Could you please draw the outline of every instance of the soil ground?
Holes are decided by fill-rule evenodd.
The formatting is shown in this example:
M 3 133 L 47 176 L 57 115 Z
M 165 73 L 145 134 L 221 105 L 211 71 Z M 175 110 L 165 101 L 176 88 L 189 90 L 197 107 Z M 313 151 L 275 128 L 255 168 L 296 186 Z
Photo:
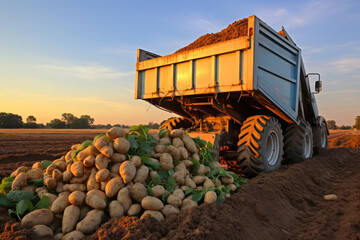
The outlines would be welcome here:
M 360 239 L 360 152 L 359 143 L 360 131 L 332 131 L 329 137 L 329 147 L 334 149 L 329 149 L 310 159 L 298 164 L 282 166 L 280 170 L 272 173 L 260 175 L 241 187 L 238 192 L 221 204 L 204 204 L 199 207 L 172 217 L 168 217 L 164 222 L 159 223 L 151 219 L 123 218 L 117 218 L 103 224 L 99 230 L 87 238 L 92 239 L 159 239 L 163 238 L 172 239 L 292 239 Z M 38 160 L 53 160 L 65 154 L 72 145 L 94 137 L 106 130 L 49 130 L 0 130 L 0 178 L 7 176 L 19 166 L 24 165 L 30 166 Z M 5 209 L 0 208 L 0 239 L 26 239 L 31 238 L 31 233 L 18 225 L 14 219 L 9 218 Z M 327 194 L 336 194 L 339 198 L 334 201 L 326 201 L 322 198 Z

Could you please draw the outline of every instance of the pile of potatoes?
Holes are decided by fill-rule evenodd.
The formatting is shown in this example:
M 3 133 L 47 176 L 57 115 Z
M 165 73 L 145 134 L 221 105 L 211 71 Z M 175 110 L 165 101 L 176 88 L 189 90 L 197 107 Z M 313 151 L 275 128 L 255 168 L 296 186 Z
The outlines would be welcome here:
M 149 192 L 146 184 L 159 173 L 143 165 L 140 157 L 127 155 L 130 148 L 130 143 L 125 137 L 126 131 L 118 126 L 107 131 L 105 136 L 99 137 L 90 145 L 79 152 L 79 144 L 72 146 L 70 151 L 64 156 L 56 160 L 44 170 L 41 162 L 35 163 L 31 169 L 20 167 L 11 174 L 16 177 L 12 184 L 12 190 L 24 190 L 37 194 L 40 199 L 44 196 L 48 196 L 50 200 L 50 209 L 41 209 L 28 213 L 22 220 L 22 225 L 33 229 L 34 233 L 40 238 L 71 239 L 81 239 L 97 230 L 101 224 L 111 218 L 127 216 L 137 216 L 141 218 L 149 216 L 161 221 L 169 215 L 185 211 L 199 204 L 192 200 L 192 195 L 185 197 L 185 191 L 189 188 L 200 190 L 211 187 L 229 185 L 232 192 L 236 190 L 233 177 L 221 177 L 215 183 L 205 175 L 211 171 L 209 167 L 200 164 L 195 173 L 190 171 L 193 163 L 190 159 L 200 160 L 195 142 L 180 129 L 173 130 L 161 138 L 156 134 L 152 134 L 158 143 L 153 149 L 150 160 L 160 164 L 160 170 L 174 170 L 172 176 L 176 182 L 175 190 L 171 193 L 167 192 L 161 184 L 153 186 Z M 213 191 L 208 191 L 203 199 L 205 203 L 215 203 L 218 195 Z M 26 181 L 32 179 L 43 179 L 44 187 L 27 186 Z M 216 169 L 222 166 L 217 162 L 213 162 Z M 165 193 L 167 197 L 166 204 L 162 200 Z

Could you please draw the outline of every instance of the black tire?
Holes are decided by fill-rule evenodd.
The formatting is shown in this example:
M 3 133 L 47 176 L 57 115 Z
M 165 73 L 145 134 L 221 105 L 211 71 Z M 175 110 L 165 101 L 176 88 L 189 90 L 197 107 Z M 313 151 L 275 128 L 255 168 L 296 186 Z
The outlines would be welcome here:
M 257 175 L 262 172 L 271 172 L 280 168 L 283 154 L 283 136 L 281 126 L 278 121 L 278 120 L 273 117 L 263 115 L 251 116 L 244 122 L 239 135 L 238 150 L 239 154 L 237 160 L 242 173 L 248 177 L 252 177 Z
M 313 137 L 311 125 L 305 121 L 300 121 L 299 125 L 295 124 L 290 124 L 292 125 L 287 126 L 284 132 L 284 158 L 287 163 L 298 163 L 303 161 L 308 158 L 312 157 L 313 153 Z
M 314 153 L 316 154 L 325 149 L 327 149 L 328 143 L 328 138 L 327 129 L 325 121 L 322 121 L 320 125 L 316 125 L 312 127 L 313 132 L 314 148 Z
M 190 120 L 183 118 L 173 118 L 164 122 L 159 128 L 160 129 L 167 129 L 170 131 L 172 131 L 174 129 L 178 129 L 182 128 L 185 129 L 190 128 L 193 124 Z

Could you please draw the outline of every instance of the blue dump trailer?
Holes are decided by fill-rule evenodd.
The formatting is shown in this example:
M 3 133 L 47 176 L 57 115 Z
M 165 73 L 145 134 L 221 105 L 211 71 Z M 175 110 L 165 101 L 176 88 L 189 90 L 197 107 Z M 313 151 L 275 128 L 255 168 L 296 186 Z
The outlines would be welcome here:
M 307 74 L 302 60 L 301 51 L 283 28 L 279 33 L 255 16 L 251 16 L 246 19 L 247 23 L 247 35 L 236 38 L 161 57 L 153 53 L 139 49 L 137 54 L 135 98 L 144 100 L 161 109 L 175 113 L 181 117 L 167 120 L 161 127 L 170 129 L 181 128 L 214 135 L 214 149 L 223 164 L 227 164 L 231 170 L 239 172 L 250 177 L 260 173 L 273 171 L 279 168 L 282 162 L 296 163 L 302 161 L 327 147 L 328 130 L 325 119 L 319 115 L 314 94 L 321 92 L 322 83 L 319 74 L 311 73 Z M 314 93 L 310 91 L 309 77 L 316 77 Z

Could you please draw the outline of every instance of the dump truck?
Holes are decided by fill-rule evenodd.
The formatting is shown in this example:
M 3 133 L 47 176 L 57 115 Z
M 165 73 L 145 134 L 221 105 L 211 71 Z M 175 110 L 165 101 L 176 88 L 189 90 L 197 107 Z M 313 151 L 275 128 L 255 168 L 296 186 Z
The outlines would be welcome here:
M 171 130 L 177 128 L 191 129 L 199 132 L 213 135 L 213 149 L 218 155 L 222 163 L 226 164 L 233 170 L 250 177 L 263 172 L 270 172 L 278 169 L 282 163 L 297 163 L 311 157 L 315 153 L 327 148 L 327 137 L 329 133 L 325 118 L 319 115 L 316 101 L 314 95 L 322 90 L 322 84 L 319 73 L 306 73 L 300 50 L 283 27 L 278 33 L 256 16 L 249 16 L 247 20 L 247 32 L 244 36 L 164 56 L 138 49 L 136 67 L 135 98 L 144 100 L 161 109 L 177 114 L 182 117 L 169 119 L 160 127 Z M 314 93 L 310 87 L 310 77 L 315 82 Z

